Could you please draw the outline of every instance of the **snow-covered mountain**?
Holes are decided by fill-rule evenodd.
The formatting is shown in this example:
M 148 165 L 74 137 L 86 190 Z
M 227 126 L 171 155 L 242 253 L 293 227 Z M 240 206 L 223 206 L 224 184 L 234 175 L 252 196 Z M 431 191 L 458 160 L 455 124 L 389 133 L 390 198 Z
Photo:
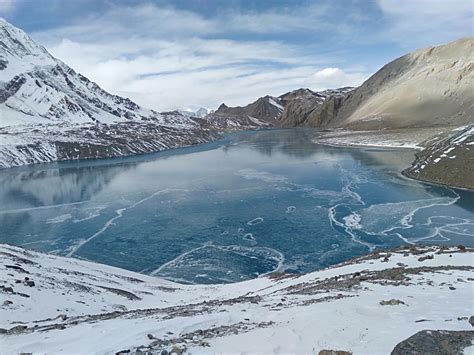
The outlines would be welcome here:
M 48 53 L 45 48 L 33 41 L 27 34 L 0 18 L 0 83 L 1 87 L 0 104 L 1 126 L 36 123 L 66 122 L 76 123 L 87 122 L 99 122 L 103 123 L 120 122 L 128 120 L 155 120 L 162 124 L 171 123 L 164 121 L 161 115 L 155 111 L 143 108 L 129 99 L 110 94 L 91 81 Z M 190 122 L 182 120 L 177 124 L 189 124 Z
M 177 110 L 179 113 L 187 117 L 202 118 L 203 118 L 207 115 L 213 111 L 209 108 L 201 107 L 200 108 L 194 111 L 191 109 L 181 110 Z
M 0 18 L 0 168 L 34 163 L 60 160 L 102 158 L 151 152 L 173 147 L 205 142 L 219 137 L 216 132 L 202 126 L 199 121 L 177 112 L 164 114 L 142 107 L 131 100 L 109 93 L 47 52 L 45 48 L 35 42 L 26 33 Z

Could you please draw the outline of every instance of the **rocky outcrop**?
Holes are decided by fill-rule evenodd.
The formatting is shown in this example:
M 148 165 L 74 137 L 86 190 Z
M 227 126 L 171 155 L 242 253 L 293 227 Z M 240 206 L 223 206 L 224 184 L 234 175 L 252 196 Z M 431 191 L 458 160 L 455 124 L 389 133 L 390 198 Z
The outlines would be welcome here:
M 462 129 L 450 134 L 432 138 L 422 144 L 427 148 L 416 154 L 416 158 L 411 167 L 403 171 L 404 175 L 420 180 L 452 186 L 474 189 L 474 125 Z
M 391 353 L 391 355 L 432 354 L 430 355 L 449 355 L 462 354 L 465 348 L 469 347 L 474 339 L 474 331 L 459 331 L 437 330 L 424 330 L 415 334 L 397 345 Z
M 332 90 L 331 89 L 319 92 L 315 92 L 308 89 L 300 89 L 290 92 L 279 97 L 285 104 L 285 109 L 282 114 L 279 125 L 283 127 L 312 126 L 321 126 L 323 121 L 327 121 L 335 115 L 343 100 L 346 96 L 353 88 L 351 86 Z

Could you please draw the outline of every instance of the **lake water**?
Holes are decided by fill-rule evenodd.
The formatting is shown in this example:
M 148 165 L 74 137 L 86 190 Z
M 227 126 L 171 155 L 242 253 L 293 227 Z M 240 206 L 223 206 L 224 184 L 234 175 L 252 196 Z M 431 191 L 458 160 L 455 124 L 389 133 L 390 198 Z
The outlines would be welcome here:
M 413 150 L 382 150 L 328 147 L 312 143 L 316 131 L 300 129 L 237 133 L 229 135 L 222 141 L 200 146 L 123 159 L 47 164 L 0 171 L 0 241 L 36 250 L 86 259 L 183 282 L 198 283 L 232 282 L 252 278 L 274 271 L 302 273 L 328 266 L 368 252 L 377 247 L 393 247 L 408 243 L 435 243 L 474 246 L 474 193 L 424 184 L 402 177 L 399 172 L 413 160 Z

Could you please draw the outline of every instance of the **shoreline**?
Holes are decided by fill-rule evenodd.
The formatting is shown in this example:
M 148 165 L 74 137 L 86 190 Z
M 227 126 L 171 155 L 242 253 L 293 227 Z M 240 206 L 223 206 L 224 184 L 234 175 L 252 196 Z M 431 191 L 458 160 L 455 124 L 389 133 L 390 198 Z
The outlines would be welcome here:
M 167 152 L 171 154 L 177 149 L 198 147 L 207 144 L 224 140 L 228 134 L 267 130 L 278 130 L 282 127 L 266 127 L 258 128 L 252 127 L 251 129 L 227 130 L 199 129 L 193 128 L 179 130 L 179 134 L 183 136 L 184 142 L 174 143 L 167 147 L 159 142 L 160 147 L 150 148 L 149 142 L 144 141 L 138 151 L 123 152 L 122 149 L 100 143 L 94 147 L 107 147 L 104 155 L 94 156 L 80 156 L 72 157 L 68 156 L 54 159 L 52 153 L 45 153 L 44 159 L 39 159 L 40 154 L 36 153 L 34 146 L 38 147 L 38 143 L 23 145 L 0 145 L 0 171 L 18 168 L 29 168 L 35 166 L 44 166 L 44 164 L 59 163 L 97 162 L 116 159 L 123 159 L 149 156 L 153 154 Z M 415 152 L 422 152 L 427 148 L 420 145 L 420 143 L 435 136 L 446 132 L 447 127 L 442 128 L 420 128 L 409 131 L 405 129 L 401 129 L 374 131 L 358 131 L 337 129 L 320 131 L 314 129 L 318 135 L 311 140 L 313 143 L 335 148 L 343 148 L 373 150 L 388 150 L 409 149 Z M 4 162 L 2 167 L 2 156 L 10 152 L 4 148 L 11 146 L 10 151 L 18 150 L 19 151 L 33 149 L 29 156 L 38 161 L 26 162 L 15 165 L 6 166 Z M 410 174 L 409 170 L 417 160 L 417 154 L 415 153 L 413 162 L 401 171 L 402 176 L 424 183 L 451 188 L 474 191 L 471 187 L 460 185 L 447 184 L 440 181 L 425 179 L 415 174 Z M 60 142 L 50 141 L 51 145 L 57 145 L 51 149 L 58 151 Z M 76 142 L 79 147 L 91 144 L 87 142 Z M 150 123 L 132 123 L 140 125 L 150 125 Z M 199 132 L 199 137 L 192 133 L 194 131 Z M 4 127 L 0 129 L 7 129 L 13 127 Z M 300 129 L 296 128 L 282 128 L 284 129 Z M 75 151 L 81 150 L 76 147 Z M 460 131 L 459 127 L 455 131 Z M 90 146 L 88 151 L 92 151 Z

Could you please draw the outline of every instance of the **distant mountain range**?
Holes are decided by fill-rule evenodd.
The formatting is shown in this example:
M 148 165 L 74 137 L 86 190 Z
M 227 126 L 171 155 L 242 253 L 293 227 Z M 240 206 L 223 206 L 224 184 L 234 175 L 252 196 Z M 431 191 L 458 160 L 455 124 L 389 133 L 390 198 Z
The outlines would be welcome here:
M 298 89 L 281 95 L 277 97 L 269 96 L 264 96 L 245 106 L 229 107 L 223 103 L 219 107 L 216 111 L 206 116 L 211 125 L 225 129 L 239 129 L 247 127 L 251 128 L 288 126 L 294 117 L 306 117 L 300 119 L 298 124 L 291 124 L 293 127 L 299 124 L 318 107 L 322 106 L 323 102 L 330 96 L 343 96 L 354 88 L 346 87 L 333 90 L 326 90 L 319 92 L 314 92 L 309 89 Z
M 472 186 L 463 182 L 469 180 L 465 175 L 474 170 L 472 141 L 474 120 L 474 38 L 463 39 L 439 46 L 417 50 L 388 63 L 357 88 L 347 87 L 317 92 L 303 88 L 275 97 L 266 95 L 245 106 L 229 107 L 223 103 L 216 111 L 206 109 L 159 112 L 142 107 L 131 100 L 109 93 L 53 56 L 43 47 L 31 39 L 26 33 L 0 18 L 0 168 L 43 162 L 76 159 L 91 159 L 132 155 L 205 142 L 219 138 L 222 131 L 282 127 L 313 127 L 326 129 L 341 128 L 353 130 L 415 130 L 419 128 L 440 127 L 445 130 L 443 137 L 425 142 L 426 152 L 419 155 L 413 167 L 405 171 L 406 175 L 426 180 L 468 187 Z M 431 168 L 441 157 L 436 156 L 449 142 L 454 141 L 461 130 L 466 137 L 463 144 L 455 144 L 455 149 L 464 149 L 462 154 L 451 155 L 436 167 L 447 165 L 445 169 Z M 443 173 L 443 169 L 459 172 L 457 179 Z
M 208 108 L 206 108 L 202 107 L 194 111 L 190 109 L 184 110 L 177 110 L 178 113 L 184 116 L 188 117 L 203 118 L 212 112 L 214 111 Z

